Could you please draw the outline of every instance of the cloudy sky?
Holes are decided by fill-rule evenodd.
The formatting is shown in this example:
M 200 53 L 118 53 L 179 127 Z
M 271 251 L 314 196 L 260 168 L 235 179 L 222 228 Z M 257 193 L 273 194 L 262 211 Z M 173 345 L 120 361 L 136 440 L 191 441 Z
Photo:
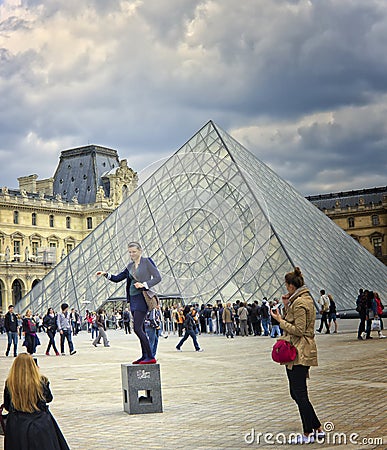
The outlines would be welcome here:
M 53 176 L 61 150 L 93 143 L 113 148 L 136 170 L 173 153 L 211 118 L 305 195 L 387 185 L 387 2 L 383 0 L 10 0 L 0 0 L 0 186 L 18 187 L 17 177 L 37 173 L 40 179 Z

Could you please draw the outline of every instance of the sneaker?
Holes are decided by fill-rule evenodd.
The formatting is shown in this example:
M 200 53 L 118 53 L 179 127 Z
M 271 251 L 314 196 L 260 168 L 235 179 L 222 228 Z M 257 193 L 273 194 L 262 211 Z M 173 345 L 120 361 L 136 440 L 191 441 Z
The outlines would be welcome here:
M 77 354 L 75 353 L 78 351 L 74 350 L 70 352 L 70 356 L 71 355 Z
M 177 351 L 182 352 L 181 348 L 176 347 L 176 349 Z
M 65 356 L 65 353 L 61 353 L 62 356 Z
M 56 356 L 60 356 L 60 353 L 58 352 L 56 352 Z
M 364 340 L 363 337 L 360 336 L 359 335 L 357 339 L 360 340 Z
M 379 339 L 381 339 L 385 338 L 387 337 L 381 334 L 379 335 Z
M 289 444 L 293 444 L 297 445 L 313 443 L 314 442 L 314 438 L 313 434 L 307 436 L 303 434 L 304 435 L 297 435 L 293 438 L 289 440 Z
M 44 353 L 47 355 L 45 356 L 50 356 L 49 352 Z
M 195 351 L 197 352 L 201 352 L 205 351 L 201 348 L 200 348 Z

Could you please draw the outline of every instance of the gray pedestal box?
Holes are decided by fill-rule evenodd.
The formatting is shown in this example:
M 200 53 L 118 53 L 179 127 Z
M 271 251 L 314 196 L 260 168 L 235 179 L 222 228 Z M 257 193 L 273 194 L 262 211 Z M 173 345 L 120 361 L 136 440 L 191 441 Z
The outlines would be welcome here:
M 124 411 L 130 414 L 134 414 L 155 413 L 162 412 L 162 402 L 161 387 L 160 368 L 159 364 L 140 365 L 138 364 L 121 364 L 123 396 Z

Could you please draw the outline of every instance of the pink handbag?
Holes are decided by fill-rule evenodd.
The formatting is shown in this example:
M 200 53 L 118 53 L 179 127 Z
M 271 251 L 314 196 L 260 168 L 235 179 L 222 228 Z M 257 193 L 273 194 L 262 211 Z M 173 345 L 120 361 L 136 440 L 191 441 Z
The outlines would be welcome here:
M 294 361 L 297 355 L 297 351 L 295 347 L 289 342 L 282 339 L 279 339 L 274 345 L 272 349 L 272 358 L 274 362 L 285 364 Z

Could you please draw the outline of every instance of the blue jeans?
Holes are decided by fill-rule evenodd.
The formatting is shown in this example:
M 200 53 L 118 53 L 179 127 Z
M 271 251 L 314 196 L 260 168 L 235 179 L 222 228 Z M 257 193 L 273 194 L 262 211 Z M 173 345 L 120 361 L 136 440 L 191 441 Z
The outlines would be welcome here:
M 60 334 L 60 339 L 61 353 L 64 353 L 64 347 L 65 339 L 67 339 L 70 352 L 71 353 L 74 349 L 73 343 L 72 340 L 72 334 L 71 329 L 67 329 L 69 330 L 62 330 L 64 334 Z
M 270 318 L 262 318 L 261 320 L 262 326 L 264 330 L 264 335 L 267 336 L 269 335 L 269 328 Z
M 212 318 L 208 317 L 210 318 L 207 318 L 207 324 L 209 328 L 209 332 L 212 333 L 213 331 L 213 323 Z
M 180 350 L 181 347 L 186 340 L 190 337 L 192 338 L 194 344 L 195 350 L 200 350 L 200 347 L 197 340 L 194 330 L 186 330 L 184 335 L 183 337 L 177 345 L 176 348 Z
M 274 338 L 274 337 L 279 336 L 281 336 L 281 333 L 279 325 L 273 325 L 272 328 L 271 334 L 270 336 Z
M 6 353 L 8 357 L 8 355 L 13 341 L 14 347 L 14 353 L 15 357 L 17 355 L 18 337 L 18 332 L 7 331 L 8 342 L 7 351 Z
M 156 358 L 157 349 L 158 345 L 159 334 L 159 330 L 153 327 L 145 327 L 145 330 L 148 337 L 151 350 L 153 359 L 154 358 Z

